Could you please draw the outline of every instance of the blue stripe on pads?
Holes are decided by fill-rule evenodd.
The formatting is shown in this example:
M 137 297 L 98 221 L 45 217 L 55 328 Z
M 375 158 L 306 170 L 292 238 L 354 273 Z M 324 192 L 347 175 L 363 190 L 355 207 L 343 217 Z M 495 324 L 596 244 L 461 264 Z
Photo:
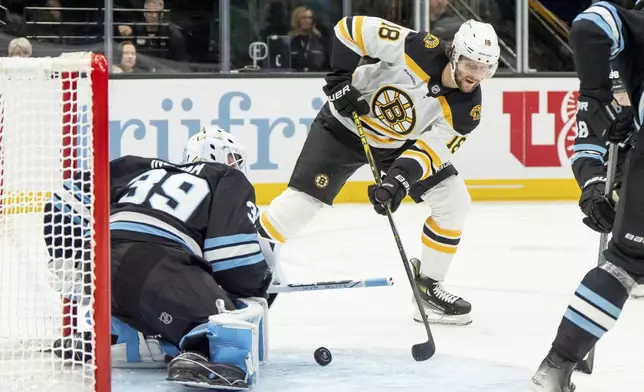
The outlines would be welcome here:
M 219 247 L 227 245 L 231 245 L 245 242 L 258 241 L 258 236 L 256 232 L 251 234 L 238 234 L 213 238 L 209 238 L 204 241 L 204 251 L 212 248 Z
M 564 315 L 564 317 L 579 327 L 598 338 L 601 338 L 605 333 L 605 331 L 589 321 L 585 318 L 573 310 L 568 308 Z
M 246 256 L 242 257 L 219 262 L 212 263 L 212 269 L 213 273 L 231 269 L 250 265 L 258 263 L 264 260 L 264 255 L 260 252 L 250 256 Z
M 110 223 L 110 230 L 120 230 L 138 232 L 157 236 L 169 239 L 182 245 L 192 253 L 193 253 L 188 244 L 178 237 L 162 229 L 140 223 L 128 222 L 121 221 Z
M 590 303 L 603 310 L 608 314 L 610 314 L 613 318 L 618 319 L 621 313 L 621 309 L 611 303 L 581 283 L 576 292 L 580 295 Z

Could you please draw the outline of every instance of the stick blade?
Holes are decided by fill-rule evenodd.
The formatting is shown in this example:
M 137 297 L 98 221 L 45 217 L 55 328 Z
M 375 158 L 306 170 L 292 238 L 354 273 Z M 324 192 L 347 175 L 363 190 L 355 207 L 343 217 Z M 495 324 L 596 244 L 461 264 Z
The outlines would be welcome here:
M 435 354 L 436 348 L 432 342 L 428 341 L 427 342 L 416 344 L 412 347 L 412 355 L 415 361 L 424 361 L 431 358 Z

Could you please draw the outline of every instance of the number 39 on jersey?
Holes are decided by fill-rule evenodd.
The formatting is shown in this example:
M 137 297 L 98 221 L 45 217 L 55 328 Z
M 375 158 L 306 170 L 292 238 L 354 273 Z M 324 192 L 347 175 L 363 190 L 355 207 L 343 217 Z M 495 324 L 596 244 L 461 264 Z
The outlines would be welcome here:
M 188 173 L 169 173 L 166 169 L 160 168 L 147 171 L 132 180 L 129 184 L 129 192 L 118 200 L 122 203 L 147 204 L 153 208 L 167 213 L 184 222 L 190 218 L 210 192 L 207 180 Z

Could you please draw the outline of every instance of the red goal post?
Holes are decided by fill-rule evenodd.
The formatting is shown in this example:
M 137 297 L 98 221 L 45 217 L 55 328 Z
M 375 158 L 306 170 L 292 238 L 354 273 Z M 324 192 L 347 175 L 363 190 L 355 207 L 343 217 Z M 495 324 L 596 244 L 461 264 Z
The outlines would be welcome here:
M 49 391 L 77 390 L 103 392 L 111 391 L 110 378 L 111 369 L 110 356 L 111 335 L 110 288 L 108 88 L 108 63 L 103 55 L 88 53 L 70 53 L 52 58 L 0 58 L 0 390 L 24 391 L 40 387 Z M 89 352 L 90 356 L 71 355 L 65 361 L 52 353 L 55 342 L 72 341 L 70 353 Z M 59 221 L 44 223 L 45 211 L 53 211 L 64 217 Z

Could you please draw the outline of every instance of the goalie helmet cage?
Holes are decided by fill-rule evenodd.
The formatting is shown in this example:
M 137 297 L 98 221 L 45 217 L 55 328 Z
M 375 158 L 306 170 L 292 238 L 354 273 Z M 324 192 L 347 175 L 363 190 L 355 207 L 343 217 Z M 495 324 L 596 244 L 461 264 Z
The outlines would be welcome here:
M 70 53 L 52 58 L 0 58 L 0 391 L 110 391 L 110 344 L 110 308 L 108 104 L 108 65 L 104 56 L 90 53 Z M 63 359 L 53 353 L 61 342 L 69 344 Z M 56 218 L 46 221 L 45 216 Z

